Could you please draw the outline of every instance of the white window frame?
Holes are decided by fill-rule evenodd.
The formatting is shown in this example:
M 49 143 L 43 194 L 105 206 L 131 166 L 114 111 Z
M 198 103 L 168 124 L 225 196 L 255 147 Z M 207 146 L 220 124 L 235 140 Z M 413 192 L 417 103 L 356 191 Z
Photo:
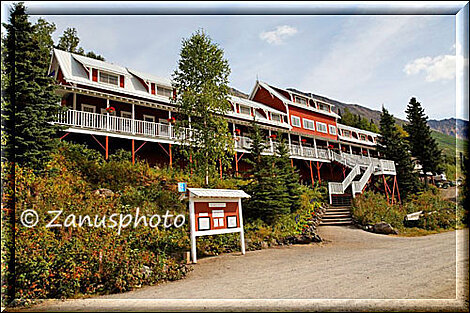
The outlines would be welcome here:
M 120 114 L 121 117 L 126 118 L 132 119 L 132 112 L 126 111 L 121 111 Z M 123 116 L 127 114 L 129 114 L 129 117 L 124 117 L 126 116 Z
M 143 117 L 143 121 L 150 122 L 156 123 L 155 122 L 155 116 L 149 115 L 145 115 L 144 113 Z M 146 118 L 149 118 L 153 120 L 151 121 L 147 121 Z
M 314 121 L 309 119 L 303 118 L 303 123 L 304 129 L 311 130 L 315 131 L 315 123 Z M 309 122 L 312 123 L 312 127 L 307 127 L 307 125 Z
M 281 114 L 275 113 L 271 113 L 271 120 L 278 122 L 282 122 L 282 119 Z M 273 117 L 277 117 L 277 119 L 275 118 Z
M 251 107 L 244 105 L 239 105 L 239 110 L 240 114 L 247 115 L 251 115 Z M 244 113 L 242 112 L 242 108 L 247 109 L 248 109 L 249 113 Z
M 330 134 L 333 135 L 337 135 L 337 131 L 336 126 L 332 125 L 328 125 L 328 129 Z
M 109 72 L 98 70 L 98 81 L 99 83 L 103 83 L 114 86 L 118 86 L 119 88 L 120 82 L 120 75 Z M 113 76 L 117 77 L 116 84 L 110 83 L 108 79 L 108 82 L 104 81 L 101 80 L 101 75 L 104 74 L 109 76 Z
M 316 125 L 316 130 L 319 132 L 324 133 L 328 133 L 327 125 L 326 123 L 318 122 L 317 120 Z M 323 128 L 324 126 L 324 130 Z
M 308 104 L 308 99 L 305 98 L 300 96 L 294 95 L 294 97 L 295 103 L 299 103 L 298 104 L 307 106 Z M 305 101 L 305 103 L 303 103 L 296 101 L 299 99 Z
M 169 98 L 172 97 L 173 91 L 171 88 L 157 84 L 156 85 L 156 95 L 164 97 L 167 97 L 167 95 L 165 95 L 159 94 L 159 91 L 165 89 L 170 91 L 170 94 L 168 96 Z
M 301 122 L 301 121 L 300 117 L 293 115 L 291 115 L 291 122 L 292 126 L 301 128 L 302 127 Z M 295 125 L 294 120 L 298 120 L 298 125 Z
M 83 110 L 85 109 L 83 108 L 89 108 L 93 109 L 93 113 L 96 113 L 96 106 L 92 105 L 84 104 L 82 102 L 81 106 L 81 110 L 84 112 L 87 112 Z M 89 111 L 88 113 L 90 113 Z

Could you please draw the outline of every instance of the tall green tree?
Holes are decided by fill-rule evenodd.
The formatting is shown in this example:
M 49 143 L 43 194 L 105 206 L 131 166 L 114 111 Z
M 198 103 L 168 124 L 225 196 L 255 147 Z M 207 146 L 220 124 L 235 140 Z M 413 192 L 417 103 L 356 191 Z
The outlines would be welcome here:
M 414 165 L 412 161 L 407 142 L 401 135 L 396 125 L 394 117 L 389 113 L 387 109 L 383 108 L 380 121 L 380 133 L 378 150 L 382 157 L 391 160 L 395 162 L 397 181 L 402 198 L 405 198 L 414 192 L 417 191 L 419 183 L 417 175 L 414 170 Z
M 67 28 L 59 38 L 59 43 L 57 44 L 57 48 L 65 51 L 82 55 L 99 60 L 106 61 L 104 57 L 91 51 L 86 53 L 82 47 L 79 47 L 80 39 L 77 30 L 74 28 Z
M 11 140 L 13 145 L 10 158 L 20 164 L 27 165 L 39 169 L 45 161 L 49 160 L 50 152 L 56 143 L 53 139 L 60 128 L 49 123 L 56 120 L 56 115 L 61 109 L 59 102 L 60 98 L 54 93 L 55 87 L 53 78 L 47 76 L 48 60 L 45 65 L 44 43 L 39 42 L 40 38 L 45 36 L 38 36 L 37 29 L 30 22 L 23 3 L 13 5 L 10 13 L 9 22 L 3 24 L 7 32 L 5 45 L 4 70 L 6 75 L 4 100 L 6 109 L 6 114 L 11 122 L 6 130 L 15 136 Z
M 246 201 L 244 205 L 246 214 L 249 219 L 261 219 L 269 224 L 274 223 L 280 216 L 290 213 L 291 209 L 290 197 L 282 171 L 276 166 L 277 158 L 275 155 L 266 155 L 262 153 L 267 146 L 265 137 L 259 128 L 256 124 L 252 124 L 250 135 L 251 142 L 250 153 L 247 162 L 253 166 L 250 172 L 250 182 L 245 189 L 248 194 L 252 197 Z
M 51 57 L 52 50 L 54 46 L 54 42 L 51 35 L 55 32 L 56 28 L 55 24 L 49 22 L 40 17 L 34 26 L 34 35 L 37 39 L 39 43 L 40 47 L 40 51 L 41 59 L 40 64 L 45 64 L 49 65 Z
M 298 172 L 292 167 L 290 158 L 289 149 L 287 143 L 280 133 L 279 138 L 276 142 L 276 151 L 277 156 L 276 161 L 276 166 L 279 170 L 279 176 L 282 182 L 286 187 L 287 191 L 288 201 L 290 205 L 290 211 L 293 212 L 297 211 L 300 207 L 301 196 L 300 183 L 299 184 L 300 178 Z
M 436 140 L 431 135 L 431 130 L 427 123 L 428 117 L 425 115 L 424 110 L 419 102 L 413 97 L 412 97 L 406 110 L 407 118 L 409 122 L 404 127 L 409 136 L 407 138 L 409 143 L 412 156 L 416 158 L 418 162 L 422 167 L 422 169 L 425 174 L 425 180 L 426 188 L 428 185 L 428 179 L 426 173 L 431 172 L 436 173 L 441 169 L 442 157 L 442 152 L 438 147 Z
M 230 72 L 229 62 L 224 58 L 224 52 L 217 44 L 213 43 L 211 39 L 204 31 L 200 30 L 187 39 L 183 39 L 177 68 L 173 74 L 173 85 L 177 96 L 172 99 L 178 111 L 178 119 L 176 123 L 176 131 L 181 135 L 183 153 L 187 156 L 191 155 L 197 165 L 196 169 L 205 176 L 206 186 L 209 182 L 209 177 L 217 172 L 217 162 L 221 162 L 224 168 L 231 166 L 231 161 L 233 157 L 233 137 L 229 131 L 227 120 L 223 117 L 230 109 L 228 98 L 229 94 L 228 79 Z M 184 130 L 191 126 L 191 132 Z

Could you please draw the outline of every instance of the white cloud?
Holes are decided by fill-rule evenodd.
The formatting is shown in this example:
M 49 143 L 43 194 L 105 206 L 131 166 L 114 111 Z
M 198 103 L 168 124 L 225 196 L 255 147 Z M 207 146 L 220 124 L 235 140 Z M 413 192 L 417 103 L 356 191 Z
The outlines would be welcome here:
M 270 44 L 273 44 L 278 45 L 283 44 L 284 40 L 296 34 L 298 31 L 296 28 L 288 25 L 281 25 L 283 26 L 278 26 L 272 31 L 268 31 L 260 33 L 259 38 L 266 41 Z
M 456 62 L 456 55 L 441 55 L 433 58 L 428 56 L 416 59 L 413 61 L 405 65 L 404 72 L 408 75 L 414 75 L 423 72 L 426 74 L 425 79 L 426 81 L 431 82 L 442 80 L 450 80 L 455 78 Z

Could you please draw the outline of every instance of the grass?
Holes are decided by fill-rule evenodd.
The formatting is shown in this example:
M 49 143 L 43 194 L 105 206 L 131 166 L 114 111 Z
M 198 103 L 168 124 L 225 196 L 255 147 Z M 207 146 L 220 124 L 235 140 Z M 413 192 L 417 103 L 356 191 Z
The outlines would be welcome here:
M 428 230 L 416 227 L 409 227 L 411 228 L 406 228 L 400 229 L 398 235 L 394 235 L 392 236 L 403 237 L 414 237 L 425 236 L 440 233 L 456 230 L 454 229 L 444 229 Z
M 440 147 L 443 151 L 444 155 L 454 157 L 456 152 L 461 152 L 467 156 L 468 144 L 468 140 L 464 139 L 457 138 L 453 136 L 447 135 L 436 131 L 432 131 L 432 137 L 435 138 Z

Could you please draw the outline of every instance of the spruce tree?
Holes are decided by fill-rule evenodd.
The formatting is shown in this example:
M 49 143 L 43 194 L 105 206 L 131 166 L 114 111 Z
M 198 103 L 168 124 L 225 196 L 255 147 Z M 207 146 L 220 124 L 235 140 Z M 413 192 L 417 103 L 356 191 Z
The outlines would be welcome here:
M 255 219 L 259 218 L 270 224 L 274 223 L 281 215 L 289 213 L 291 209 L 289 195 L 283 175 L 276 165 L 276 156 L 270 155 L 263 155 L 262 153 L 266 146 L 265 140 L 259 128 L 256 124 L 252 124 L 252 129 L 250 135 L 252 141 L 249 156 L 247 162 L 252 165 L 251 176 L 251 181 L 246 187 L 246 192 L 252 196 L 244 205 L 246 214 L 249 219 Z
M 67 28 L 64 32 L 59 38 L 59 42 L 56 48 L 69 52 L 74 53 L 88 57 L 103 61 L 105 61 L 104 57 L 91 51 L 85 53 L 84 49 L 78 46 L 80 42 L 80 38 L 79 38 L 77 30 L 74 28 Z
M 416 158 L 418 162 L 422 167 L 425 177 L 426 188 L 428 184 L 427 172 L 431 172 L 435 173 L 440 169 L 440 165 L 442 161 L 442 152 L 438 147 L 436 140 L 431 135 L 431 131 L 427 121 L 428 117 L 425 115 L 424 110 L 414 96 L 410 101 L 406 111 L 409 123 L 404 127 L 409 135 L 407 139 L 410 146 L 412 156 Z
M 285 185 L 288 193 L 288 200 L 290 204 L 290 211 L 293 212 L 297 211 L 300 207 L 300 198 L 301 194 L 300 187 L 300 179 L 299 175 L 293 167 L 292 167 L 290 158 L 289 157 L 289 150 L 284 138 L 281 136 L 278 137 L 281 138 L 277 141 L 276 150 L 277 157 L 276 162 L 276 166 L 279 170 L 281 179 Z
M 14 146 L 14 155 L 9 156 L 19 164 L 26 165 L 39 169 L 43 163 L 50 159 L 50 153 L 56 142 L 55 138 L 59 127 L 49 124 L 56 120 L 57 113 L 61 110 L 60 99 L 55 93 L 55 81 L 47 75 L 48 64 L 44 64 L 45 59 L 42 46 L 38 39 L 34 26 L 29 21 L 23 3 L 14 4 L 10 14 L 9 23 L 2 24 L 7 31 L 4 64 L 6 79 L 6 92 L 4 96 L 8 118 L 11 122 L 10 127 L 7 131 L 15 136 L 11 139 Z
M 383 107 L 380 122 L 380 132 L 381 136 L 379 140 L 378 150 L 383 158 L 391 160 L 395 162 L 396 171 L 396 175 L 400 193 L 403 198 L 405 198 L 414 192 L 418 190 L 418 179 L 417 175 L 414 171 L 414 165 L 411 159 L 408 145 L 401 135 L 396 126 L 394 117 Z

